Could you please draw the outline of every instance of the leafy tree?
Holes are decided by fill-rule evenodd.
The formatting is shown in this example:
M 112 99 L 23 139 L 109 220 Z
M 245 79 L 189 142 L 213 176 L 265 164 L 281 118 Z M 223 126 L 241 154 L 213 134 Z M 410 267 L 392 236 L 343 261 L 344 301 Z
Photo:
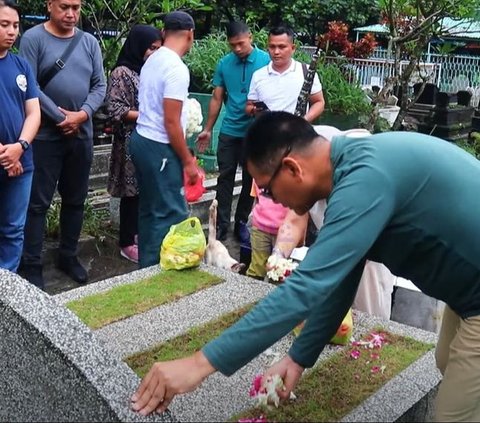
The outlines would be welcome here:
M 303 42 L 315 43 L 315 36 L 323 32 L 327 22 L 335 19 L 339 16 L 352 27 L 378 21 L 380 15 L 376 0 L 297 0 L 293 1 L 283 0 L 205 0 L 205 3 L 212 7 L 212 11 L 206 14 L 206 22 L 226 22 L 238 19 L 246 21 L 250 24 L 261 27 L 270 26 L 283 22 L 289 24 L 297 33 L 301 34 Z M 208 31 L 212 30 L 209 26 Z
M 96 35 L 99 40 L 104 59 L 104 66 L 107 71 L 111 70 L 115 60 L 122 45 L 122 40 L 127 34 L 131 27 L 136 24 L 149 24 L 161 27 L 161 22 L 160 17 L 174 10 L 181 9 L 188 10 L 209 9 L 199 0 L 90 0 L 83 2 L 82 8 L 84 29 L 88 29 Z
M 17 3 L 20 7 L 23 15 L 34 15 L 41 16 L 45 15 L 46 11 L 46 1 L 38 0 L 18 0 Z

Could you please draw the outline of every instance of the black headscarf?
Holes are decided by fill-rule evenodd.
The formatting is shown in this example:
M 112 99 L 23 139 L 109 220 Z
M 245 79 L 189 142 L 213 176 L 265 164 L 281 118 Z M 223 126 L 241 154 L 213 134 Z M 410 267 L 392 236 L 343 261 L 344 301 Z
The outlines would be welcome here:
M 160 30 L 148 25 L 134 25 L 131 29 L 119 54 L 115 67 L 121 66 L 125 66 L 139 74 L 142 66 L 143 66 L 145 53 L 154 41 L 161 39 L 161 34 Z

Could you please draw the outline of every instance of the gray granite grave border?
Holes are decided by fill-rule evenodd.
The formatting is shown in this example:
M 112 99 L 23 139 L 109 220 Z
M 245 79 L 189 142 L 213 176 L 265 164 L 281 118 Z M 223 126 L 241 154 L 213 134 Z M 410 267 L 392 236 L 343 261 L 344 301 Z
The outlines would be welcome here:
M 89 329 L 72 313 L 63 307 L 59 307 L 57 303 L 49 296 L 17 275 L 0 268 L 0 302 L 36 331 L 68 362 L 84 375 L 86 382 L 92 385 L 117 417 L 119 421 L 140 422 L 172 421 L 171 414 L 144 417 L 130 410 L 130 397 L 138 386 L 140 380 L 133 371 L 125 364 L 109 353 L 105 347 L 100 344 Z M 44 404 L 47 408 L 54 405 Z M 25 407 L 30 406 L 26 402 Z
M 182 298 L 172 303 L 160 306 L 148 312 L 116 323 L 94 332 L 112 352 L 121 357 L 145 350 L 180 334 L 192 327 L 209 321 L 225 313 L 237 309 L 243 305 L 260 299 L 274 289 L 273 285 L 257 281 L 219 269 L 201 265 L 201 269 L 222 277 L 225 282 Z M 252 406 L 253 402 L 247 395 L 252 378 L 269 366 L 273 357 L 281 357 L 287 352 L 293 340 L 292 335 L 288 335 L 229 378 L 216 374 L 207 379 L 197 391 L 177 397 L 169 408 L 182 421 L 224 421 Z M 345 417 L 341 421 L 387 421 L 408 420 L 415 412 L 416 406 L 434 392 L 441 378 L 435 367 L 433 352 L 429 352 L 390 381 L 375 394 Z M 436 334 L 354 311 L 354 337 L 358 338 L 380 325 L 392 333 L 435 344 Z M 131 274 L 99 282 L 97 287 L 89 286 L 58 295 L 57 301 L 63 303 L 109 289 L 115 285 L 134 282 L 159 272 L 158 265 Z M 318 361 L 325 360 L 342 347 L 327 346 Z

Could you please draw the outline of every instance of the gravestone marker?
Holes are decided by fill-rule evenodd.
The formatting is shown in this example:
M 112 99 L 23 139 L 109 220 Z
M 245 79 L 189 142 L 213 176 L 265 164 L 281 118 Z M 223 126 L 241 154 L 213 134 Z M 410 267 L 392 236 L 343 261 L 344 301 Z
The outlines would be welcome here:
M 429 104 L 433 105 L 436 103 L 436 99 L 439 92 L 439 88 L 435 84 L 427 83 L 424 88 L 423 91 L 415 103 L 425 104 Z M 415 83 L 414 86 L 414 96 L 416 96 L 422 87 L 423 83 Z
M 468 91 L 458 91 L 457 96 L 457 101 L 458 105 L 465 106 L 467 107 L 470 106 L 470 102 L 472 97 L 472 93 Z
M 99 344 L 92 332 L 69 311 L 55 302 L 52 298 L 17 275 L 0 268 L 0 354 L 2 358 L 0 369 L 1 390 L 0 399 L 0 421 L 52 421 L 151 422 L 170 422 L 174 420 L 170 412 L 146 418 L 130 410 L 130 397 L 138 385 L 139 379 L 128 366 L 120 361 Z

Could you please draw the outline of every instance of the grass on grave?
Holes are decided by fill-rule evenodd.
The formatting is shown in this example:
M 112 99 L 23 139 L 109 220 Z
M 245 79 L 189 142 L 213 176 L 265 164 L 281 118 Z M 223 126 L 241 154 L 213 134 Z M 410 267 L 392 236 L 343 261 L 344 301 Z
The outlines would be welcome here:
M 253 419 L 263 415 L 266 421 L 297 422 L 337 421 L 346 415 L 377 391 L 387 382 L 435 346 L 434 345 L 386 332 L 382 328 L 378 328 L 374 331 L 384 333 L 388 341 L 381 349 L 361 349 L 351 346 L 343 349 L 319 364 L 302 378 L 294 392 L 297 396 L 297 400 L 282 404 L 277 408 L 271 406 L 253 408 L 231 419 L 236 422 L 240 419 Z M 355 349 L 360 352 L 360 356 L 355 360 L 351 355 Z
M 388 342 L 380 349 L 360 349 L 360 355 L 356 360 L 351 357 L 351 352 L 359 347 L 348 346 L 340 350 L 322 362 L 303 377 L 295 390 L 298 399 L 294 402 L 283 404 L 278 408 L 254 408 L 232 418 L 232 422 L 244 418 L 257 418 L 262 415 L 270 421 L 335 421 L 346 415 L 375 392 L 388 381 L 434 347 L 434 345 L 386 332 L 383 328 L 377 327 L 374 332 L 383 334 Z M 254 304 L 250 304 L 235 311 L 224 315 L 209 323 L 191 329 L 186 333 L 146 351 L 128 357 L 125 361 L 142 379 L 155 362 L 183 358 L 197 351 L 238 320 L 252 308 Z
M 135 354 L 125 359 L 126 364 L 142 379 L 154 363 L 158 361 L 163 361 L 177 359 L 186 357 L 201 349 L 206 343 L 215 338 L 222 332 L 236 322 L 252 308 L 255 304 L 249 304 L 229 313 L 223 315 L 217 319 L 197 327 L 192 328 L 184 334 L 178 336 L 149 350 Z
M 92 329 L 96 329 L 117 321 L 139 314 L 166 303 L 171 302 L 195 292 L 217 284 L 224 281 L 220 278 L 203 271 L 192 269 L 177 271 L 173 270 L 160 272 L 153 276 L 134 283 L 115 287 L 108 291 L 89 296 L 67 303 L 66 307 L 74 313 L 88 326 Z

